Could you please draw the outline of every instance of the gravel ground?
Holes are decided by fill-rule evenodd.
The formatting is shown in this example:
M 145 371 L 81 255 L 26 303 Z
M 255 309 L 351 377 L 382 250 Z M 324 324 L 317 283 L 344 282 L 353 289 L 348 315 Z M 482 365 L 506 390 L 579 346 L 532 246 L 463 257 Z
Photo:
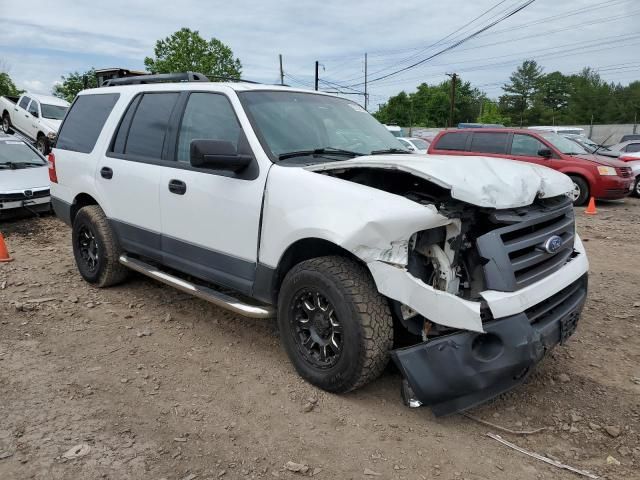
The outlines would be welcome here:
M 458 415 L 436 420 L 427 408 L 407 409 L 399 396 L 400 376 L 391 368 L 376 382 L 354 393 L 339 396 L 320 391 L 298 378 L 279 345 L 275 322 L 245 319 L 136 275 L 119 287 L 97 291 L 82 281 L 72 260 L 69 229 L 54 217 L 0 222 L 14 262 L 0 265 L 0 479 L 142 479 L 295 478 L 312 476 L 319 479 L 567 479 L 580 477 L 521 454 L 486 436 L 491 431 L 522 447 L 608 479 L 640 478 L 640 210 L 640 200 L 600 203 L 597 216 L 587 217 L 579 210 L 579 228 L 590 256 L 591 268 L 589 300 L 576 334 L 566 346 L 555 349 L 523 386 L 471 412 L 476 417 L 514 430 L 546 429 L 526 437 L 509 434 Z

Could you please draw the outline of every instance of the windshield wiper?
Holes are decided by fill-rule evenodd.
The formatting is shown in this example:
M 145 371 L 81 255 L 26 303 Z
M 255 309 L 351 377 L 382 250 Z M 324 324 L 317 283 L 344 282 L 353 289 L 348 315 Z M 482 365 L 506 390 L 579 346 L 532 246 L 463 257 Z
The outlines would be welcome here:
M 395 154 L 411 154 L 411 152 L 407 150 L 403 149 L 395 148 L 388 148 L 390 149 L 375 150 L 370 153 L 370 155 Z
M 31 166 L 43 166 L 46 164 L 31 162 L 16 162 L 9 161 L 1 163 L 0 164 L 0 168 L 4 167 L 5 168 L 11 169 L 13 170 Z
M 352 158 L 365 155 L 362 153 L 353 151 L 330 147 L 323 147 L 325 148 L 320 148 L 305 150 L 295 151 L 283 153 L 278 155 L 279 160 L 296 157 L 303 156 L 317 156 L 329 154 L 334 155 L 339 155 L 348 156 Z

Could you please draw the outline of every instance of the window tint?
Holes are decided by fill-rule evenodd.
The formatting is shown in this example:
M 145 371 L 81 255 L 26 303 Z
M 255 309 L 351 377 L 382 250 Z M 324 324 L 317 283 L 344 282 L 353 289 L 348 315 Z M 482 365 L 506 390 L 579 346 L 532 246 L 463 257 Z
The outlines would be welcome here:
M 511 154 L 515 155 L 530 156 L 538 156 L 538 152 L 540 149 L 549 148 L 533 136 L 521 134 L 514 134 L 511 149 Z
M 35 115 L 34 116 L 38 114 L 38 104 L 34 99 L 29 106 L 28 111 L 31 115 Z
M 179 94 L 175 93 L 145 93 L 140 101 L 131 123 L 124 150 L 125 155 L 143 156 L 157 159 L 161 159 L 167 129 L 172 111 Z
M 508 134 L 506 133 L 492 133 L 476 132 L 473 134 L 470 151 L 475 152 L 483 153 L 502 154 L 506 153 Z
M 56 148 L 84 153 L 88 153 L 92 151 L 106 121 L 114 106 L 120 94 L 113 94 L 102 94 L 82 95 L 78 96 L 69 111 L 61 127 L 56 144 Z
M 25 96 L 21 99 L 21 100 L 19 104 L 20 107 L 26 110 L 28 105 L 30 101 L 30 98 Z
M 179 133 L 177 159 L 181 162 L 190 162 L 190 144 L 193 139 L 206 139 L 226 141 L 231 142 L 237 149 L 241 130 L 230 102 L 224 95 L 209 93 L 192 93 L 189 97 L 183 117 Z
M 640 143 L 631 143 L 633 144 L 628 144 L 626 148 L 626 152 L 640 152 Z
M 438 141 L 435 147 L 436 149 L 445 150 L 459 150 L 464 151 L 466 147 L 466 144 L 469 133 L 455 132 L 457 133 L 449 133 L 442 136 Z

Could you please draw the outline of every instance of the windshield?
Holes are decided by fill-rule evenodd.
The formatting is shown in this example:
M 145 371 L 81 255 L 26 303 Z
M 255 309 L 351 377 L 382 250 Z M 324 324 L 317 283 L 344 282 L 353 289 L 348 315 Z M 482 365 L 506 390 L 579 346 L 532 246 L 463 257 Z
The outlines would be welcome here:
M 44 118 L 56 120 L 62 120 L 64 117 L 68 108 L 67 106 L 54 105 L 46 104 L 41 104 L 42 117 Z
M 584 148 L 577 143 L 567 138 L 555 133 L 549 132 L 539 134 L 549 142 L 562 153 L 571 155 L 584 154 L 588 153 Z
M 274 162 L 279 158 L 304 158 L 308 161 L 314 150 L 322 151 L 321 157 L 316 162 L 327 162 L 327 156 L 333 159 L 334 155 L 330 150 L 339 150 L 353 152 L 353 156 L 372 154 L 371 152 L 397 149 L 407 153 L 405 148 L 387 129 L 356 103 L 344 99 L 317 94 L 282 91 L 249 91 L 239 92 L 239 96 L 255 130 L 263 142 L 263 146 Z M 336 156 L 335 160 L 344 160 L 345 156 Z
M 0 167 L 5 167 L 9 165 L 16 166 L 43 166 L 46 164 L 45 160 L 41 157 L 33 150 L 24 143 L 20 141 L 6 140 L 7 141 L 0 140 Z

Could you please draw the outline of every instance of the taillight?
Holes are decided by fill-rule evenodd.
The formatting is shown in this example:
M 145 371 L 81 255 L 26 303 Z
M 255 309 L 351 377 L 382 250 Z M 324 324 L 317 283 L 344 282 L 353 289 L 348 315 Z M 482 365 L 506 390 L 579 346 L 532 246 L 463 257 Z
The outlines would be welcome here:
M 625 162 L 634 161 L 638 160 L 639 162 L 640 160 L 640 158 L 636 156 L 637 157 L 631 156 L 620 156 L 618 159 Z
M 50 182 L 54 183 L 58 183 L 58 181 L 55 162 L 55 156 L 53 153 L 49 153 L 48 158 L 48 170 Z

